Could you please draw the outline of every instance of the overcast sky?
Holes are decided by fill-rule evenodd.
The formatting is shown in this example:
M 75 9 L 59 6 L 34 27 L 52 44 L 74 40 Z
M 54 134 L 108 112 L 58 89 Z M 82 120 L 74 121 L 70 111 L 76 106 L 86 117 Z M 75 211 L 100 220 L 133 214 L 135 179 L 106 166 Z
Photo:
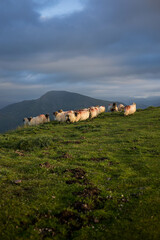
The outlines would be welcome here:
M 102 99 L 108 99 L 120 97 L 137 97 L 160 96 L 160 0 L 46 0 L 0 0 L 0 104 L 20 101 L 26 99 L 34 99 L 51 90 L 65 90 L 82 94 Z

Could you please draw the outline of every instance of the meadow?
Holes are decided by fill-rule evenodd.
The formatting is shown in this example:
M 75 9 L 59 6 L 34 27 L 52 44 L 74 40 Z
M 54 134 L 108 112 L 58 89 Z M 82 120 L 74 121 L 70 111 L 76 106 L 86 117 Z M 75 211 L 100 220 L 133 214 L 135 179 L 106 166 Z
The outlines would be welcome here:
M 160 156 L 160 107 L 150 107 L 144 110 L 139 109 L 134 115 L 124 117 L 122 113 L 103 113 L 94 119 L 70 124 L 52 121 L 39 126 L 29 127 L 20 127 L 16 130 L 0 135 L 0 240 L 37 240 L 46 239 L 67 240 L 71 239 L 78 240 L 91 239 L 106 240 L 155 240 L 160 239 Z

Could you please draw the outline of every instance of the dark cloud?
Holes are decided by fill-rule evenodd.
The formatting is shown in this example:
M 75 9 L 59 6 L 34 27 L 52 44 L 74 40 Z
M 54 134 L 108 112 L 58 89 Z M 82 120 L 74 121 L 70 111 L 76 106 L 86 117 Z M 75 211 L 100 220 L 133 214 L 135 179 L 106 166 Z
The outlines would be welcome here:
M 80 0 L 83 7 L 80 11 L 76 11 L 71 14 L 45 19 L 41 18 L 41 12 L 45 9 L 53 7 L 53 1 L 49 0 L 6 0 L 1 2 L 0 15 L 0 28 L 1 32 L 0 43 L 0 88 L 5 90 L 6 96 L 11 87 L 16 89 L 17 100 L 20 92 L 27 91 L 30 98 L 34 94 L 41 93 L 40 88 L 47 90 L 58 88 L 63 91 L 64 88 L 86 94 L 100 97 L 104 95 L 113 96 L 114 93 L 121 95 L 128 94 L 134 96 L 138 93 L 140 95 L 151 94 L 155 94 L 155 91 L 149 91 L 152 82 L 158 90 L 160 75 L 160 33 L 159 29 L 160 15 L 160 4 L 158 0 L 136 0 L 132 1 L 124 0 Z M 29 94 L 31 86 L 35 86 L 34 90 Z M 54 5 L 58 4 L 61 0 L 55 0 Z M 21 86 L 19 91 L 18 84 Z M 160 94 L 157 90 L 156 94 Z

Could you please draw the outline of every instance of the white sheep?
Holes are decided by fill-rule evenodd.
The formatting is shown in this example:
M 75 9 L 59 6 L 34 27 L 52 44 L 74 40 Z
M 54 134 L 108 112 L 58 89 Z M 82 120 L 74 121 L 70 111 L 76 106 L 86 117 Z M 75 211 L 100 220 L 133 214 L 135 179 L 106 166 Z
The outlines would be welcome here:
M 28 118 L 28 122 L 29 120 L 28 125 L 31 126 L 38 125 L 43 123 L 48 122 L 50 121 L 49 116 L 48 114 L 45 115 L 43 114 L 40 115 L 35 117 L 32 117 Z
M 52 114 L 55 116 L 55 120 L 59 122 L 66 122 L 66 118 L 67 114 L 72 113 L 74 112 L 72 111 L 67 111 L 59 110 L 59 112 L 57 112 L 57 111 Z
M 87 120 L 89 118 L 93 118 L 99 116 L 97 115 L 105 111 L 105 107 L 103 106 L 95 106 L 97 107 L 86 108 L 78 110 L 72 111 L 73 110 L 67 111 L 59 110 L 58 112 L 54 112 L 53 115 L 55 116 L 55 120 L 59 122 L 72 122 L 70 123 L 81 121 Z
M 45 114 L 45 117 L 44 122 L 50 122 L 49 114 Z
M 71 123 L 78 122 L 76 121 L 80 119 L 78 118 L 77 118 L 79 114 L 80 113 L 78 113 L 75 111 L 71 112 L 69 112 L 66 116 L 66 122 L 69 122 Z
M 77 113 L 76 122 L 81 121 L 87 120 L 89 118 L 90 114 L 89 110 L 88 109 L 86 110 L 83 109 L 75 111 Z
M 128 105 L 125 107 L 124 108 L 124 114 L 125 116 L 133 114 L 136 112 L 136 103 L 131 104 L 133 105 Z
M 116 103 L 111 103 L 113 104 L 109 104 L 108 107 L 108 112 L 118 112 L 118 108 Z
M 23 120 L 24 124 L 24 126 L 28 126 L 29 125 L 29 121 L 28 118 L 24 118 Z
M 119 104 L 118 107 L 118 111 L 121 112 L 123 111 L 125 106 L 123 104 Z
M 55 120 L 59 122 L 65 122 L 66 121 L 65 114 L 62 112 L 57 112 L 57 111 L 52 114 L 55 116 Z
M 94 107 L 92 107 L 89 109 L 90 113 L 90 117 L 91 119 L 97 117 L 98 113 L 97 109 Z
M 112 112 L 111 111 L 113 104 L 108 104 L 108 112 Z
M 99 114 L 103 113 L 104 111 L 105 113 L 105 106 L 100 106 L 99 109 Z

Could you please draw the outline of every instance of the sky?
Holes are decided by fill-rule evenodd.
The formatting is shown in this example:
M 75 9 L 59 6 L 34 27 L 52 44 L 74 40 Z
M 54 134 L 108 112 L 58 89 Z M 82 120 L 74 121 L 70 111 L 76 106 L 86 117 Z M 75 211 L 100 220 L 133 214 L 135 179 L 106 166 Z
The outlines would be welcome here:
M 136 0 L 132 1 L 124 0 L 0 0 L 0 106 L 28 99 L 36 99 L 48 91 L 55 90 L 75 92 L 96 98 L 108 100 L 120 97 L 141 97 L 160 96 L 160 0 Z

